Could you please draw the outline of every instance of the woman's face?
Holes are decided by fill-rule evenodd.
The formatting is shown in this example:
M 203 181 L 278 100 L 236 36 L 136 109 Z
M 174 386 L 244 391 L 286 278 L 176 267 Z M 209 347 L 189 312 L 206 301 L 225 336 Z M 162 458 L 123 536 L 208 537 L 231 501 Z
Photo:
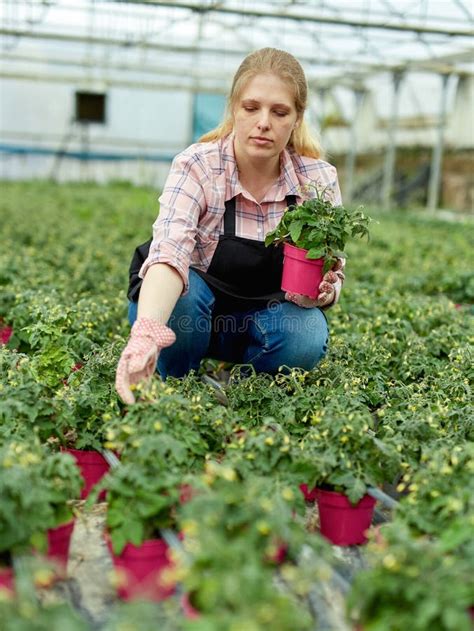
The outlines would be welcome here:
M 278 77 L 272 74 L 259 74 L 249 81 L 242 91 L 233 111 L 234 117 L 235 149 L 237 157 L 241 159 L 269 159 L 277 157 L 286 146 L 295 127 L 300 122 L 296 109 L 294 95 L 290 87 Z

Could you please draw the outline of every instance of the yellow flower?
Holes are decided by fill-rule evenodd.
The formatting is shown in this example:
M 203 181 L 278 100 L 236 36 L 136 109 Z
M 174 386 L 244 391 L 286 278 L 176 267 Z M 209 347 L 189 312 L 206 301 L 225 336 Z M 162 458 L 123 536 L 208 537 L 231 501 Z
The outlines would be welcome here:
M 281 494 L 284 500 L 290 501 L 294 499 L 294 494 L 292 489 L 288 487 L 287 487 L 282 490 Z
M 260 520 L 257 524 L 257 529 L 259 533 L 265 536 L 269 534 L 270 532 L 270 528 L 267 522 Z
M 198 525 L 197 521 L 189 519 L 190 520 L 184 520 L 182 523 L 182 529 L 184 534 L 190 536 L 196 535 L 196 534 L 198 530 Z
M 397 560 L 393 554 L 387 554 L 383 559 L 383 566 L 390 570 L 395 570 L 399 569 L 400 566 Z
M 225 480 L 230 481 L 234 481 L 238 478 L 237 477 L 235 470 L 230 467 L 223 467 L 222 470 L 222 476 Z

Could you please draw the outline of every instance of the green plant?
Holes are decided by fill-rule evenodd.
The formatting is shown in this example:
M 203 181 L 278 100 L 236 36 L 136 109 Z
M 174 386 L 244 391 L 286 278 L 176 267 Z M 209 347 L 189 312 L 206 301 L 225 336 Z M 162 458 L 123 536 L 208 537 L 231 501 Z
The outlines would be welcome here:
M 111 539 L 114 552 L 119 555 L 128 542 L 137 546 L 147 539 L 160 538 L 160 529 L 173 527 L 175 523 L 174 510 L 180 499 L 183 476 L 177 467 L 170 467 L 167 461 L 157 455 L 153 462 L 134 461 L 126 463 L 110 471 L 97 486 L 89 501 L 91 505 L 102 489 L 107 489 L 107 499 L 108 505 L 106 527 Z
M 405 473 L 397 488 L 398 492 L 408 492 L 401 500 L 396 512 L 396 518 L 410 526 L 415 533 L 436 536 L 446 540 L 459 538 L 464 531 L 464 527 L 474 530 L 474 446 L 468 443 L 463 446 L 459 445 L 439 447 L 435 449 L 425 449 L 421 459 L 421 466 L 413 474 Z
M 35 598 L 25 599 L 0 600 L 0 617 L 2 621 L 2 631 L 91 631 L 92 627 L 78 615 L 71 605 L 64 603 L 51 603 L 47 604 L 41 603 Z
M 311 584 L 300 575 L 294 563 L 304 542 L 317 548 L 320 556 L 327 554 L 326 544 L 317 537 L 309 538 L 293 515 L 293 510 L 300 500 L 291 488 L 273 484 L 266 478 L 251 476 L 243 482 L 232 467 L 209 461 L 202 480 L 193 482 L 197 492 L 191 501 L 178 510 L 178 520 L 183 532 L 183 551 L 177 554 L 178 568 L 181 573 L 184 587 L 190 594 L 191 603 L 200 611 L 201 628 L 214 631 L 230 628 L 260 631 L 269 628 L 281 631 L 300 631 L 315 628 L 306 600 Z M 274 583 L 274 567 L 279 564 L 281 576 L 288 579 L 287 590 L 282 589 L 281 582 Z
M 243 478 L 252 474 L 272 476 L 274 480 L 279 480 L 287 483 L 295 488 L 301 481 L 294 472 L 294 465 L 293 458 L 297 452 L 292 447 L 292 437 L 273 418 L 266 418 L 260 427 L 248 429 L 243 426 L 236 426 L 230 440 L 225 446 L 225 455 L 222 461 L 234 467 Z
M 347 257 L 344 251 L 347 239 L 369 235 L 368 227 L 371 219 L 363 213 L 360 208 L 353 210 L 347 209 L 340 205 L 335 207 L 327 189 L 320 190 L 316 185 L 308 185 L 305 193 L 313 192 L 314 196 L 307 199 L 301 204 L 289 207 L 275 229 L 266 235 L 265 246 L 286 242 L 303 249 L 308 250 L 306 258 L 311 259 L 324 258 L 324 271 L 330 270 L 336 261 L 336 257 Z
M 404 524 L 398 523 L 382 528 L 382 542 L 369 548 L 369 568 L 357 573 L 348 601 L 348 609 L 354 622 L 358 623 L 367 631 L 395 631 L 436 629 L 440 631 L 469 631 L 471 627 L 469 608 L 474 601 L 474 590 L 471 578 L 474 549 L 472 541 L 459 553 L 454 553 L 442 543 L 425 538 L 414 539 Z
M 42 440 L 47 440 L 55 430 L 54 414 L 55 410 L 49 389 L 36 381 L 31 369 L 31 358 L 24 354 L 0 346 L 0 445 L 10 438 L 29 438 L 32 434 L 36 435 Z
M 387 481 L 391 482 L 400 470 L 400 455 L 391 443 L 377 438 L 372 426 L 372 418 L 369 412 L 362 409 L 343 407 L 336 401 L 319 410 L 315 410 L 310 416 L 311 428 L 298 442 L 293 448 L 292 456 L 296 472 L 301 475 L 301 480 L 309 485 L 330 487 L 334 490 L 345 494 L 353 504 L 359 501 L 367 492 L 369 486 L 377 486 Z
M 231 431 L 231 412 L 225 407 L 218 405 L 202 382 L 199 389 L 194 386 L 194 394 L 183 395 L 180 391 L 182 384 L 168 380 L 164 383 L 158 379 L 153 379 L 151 383 L 145 386 L 138 385 L 136 392 L 139 397 L 139 402 L 129 408 L 125 416 L 108 413 L 103 415 L 106 431 L 106 447 L 121 452 L 126 460 L 129 456 L 134 459 L 139 451 L 144 461 L 149 453 L 152 457 L 157 448 L 162 451 L 170 450 L 170 459 L 176 462 L 180 461 L 184 468 L 189 469 L 201 466 L 206 455 L 222 449 L 222 445 Z M 193 377 L 187 377 L 184 383 L 188 382 Z
M 70 455 L 61 453 L 50 453 L 36 441 L 24 442 L 11 440 L 0 447 L 0 552 L 18 552 L 27 551 L 33 546 L 40 550 L 44 550 L 46 546 L 46 531 L 64 523 L 72 517 L 72 511 L 67 501 L 79 497 L 82 479 L 74 460 Z
M 58 602 L 56 598 L 52 599 L 47 591 L 54 579 L 54 571 L 45 559 L 33 555 L 16 557 L 14 572 L 14 592 L 6 593 L 0 589 L 0 630 L 5 631 L 92 631 L 92 627 L 75 610 L 69 603 Z
M 70 374 L 54 397 L 55 413 L 54 419 L 56 434 L 63 445 L 80 449 L 91 449 L 100 450 L 105 440 L 106 420 L 119 413 L 119 400 L 114 387 L 115 372 L 122 345 L 116 342 L 106 342 L 100 347 L 96 346 Z

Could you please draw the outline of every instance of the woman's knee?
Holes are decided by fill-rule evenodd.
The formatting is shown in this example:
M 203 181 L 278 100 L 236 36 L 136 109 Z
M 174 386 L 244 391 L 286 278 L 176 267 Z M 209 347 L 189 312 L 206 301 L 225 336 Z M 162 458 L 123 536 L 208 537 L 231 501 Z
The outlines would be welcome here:
M 327 352 L 329 336 L 326 318 L 319 309 L 305 310 L 289 303 L 282 303 L 281 309 L 269 314 L 257 314 L 256 323 L 262 346 L 262 350 L 260 358 L 263 370 L 267 372 L 276 372 L 280 366 L 284 365 L 293 368 L 301 368 L 305 370 L 311 370 L 323 359 Z
M 215 299 L 213 292 L 206 283 L 194 270 L 189 270 L 189 289 L 187 293 L 179 298 L 168 322 L 168 326 L 173 329 L 176 335 L 191 336 L 195 334 L 202 335 L 210 335 L 212 315 Z

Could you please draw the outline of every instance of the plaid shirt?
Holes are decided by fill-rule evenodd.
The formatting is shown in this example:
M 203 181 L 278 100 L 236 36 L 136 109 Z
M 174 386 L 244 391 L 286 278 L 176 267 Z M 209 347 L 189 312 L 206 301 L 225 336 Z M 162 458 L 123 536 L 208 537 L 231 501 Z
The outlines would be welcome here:
M 299 204 L 302 200 L 300 187 L 312 182 L 323 188 L 328 188 L 336 205 L 342 203 L 335 167 L 322 160 L 301 156 L 289 149 L 283 150 L 280 160 L 280 176 L 259 204 L 240 184 L 233 145 L 233 133 L 215 142 L 193 144 L 175 157 L 161 196 L 159 216 L 153 225 L 153 239 L 148 256 L 139 273 L 142 278 L 150 266 L 157 263 L 167 263 L 178 271 L 184 282 L 183 294 L 188 291 L 188 273 L 190 264 L 203 271 L 207 271 L 218 243 L 219 235 L 223 233 L 223 218 L 226 202 L 236 196 L 236 236 L 263 241 L 267 233 L 276 227 L 285 210 L 287 195 L 296 195 Z

